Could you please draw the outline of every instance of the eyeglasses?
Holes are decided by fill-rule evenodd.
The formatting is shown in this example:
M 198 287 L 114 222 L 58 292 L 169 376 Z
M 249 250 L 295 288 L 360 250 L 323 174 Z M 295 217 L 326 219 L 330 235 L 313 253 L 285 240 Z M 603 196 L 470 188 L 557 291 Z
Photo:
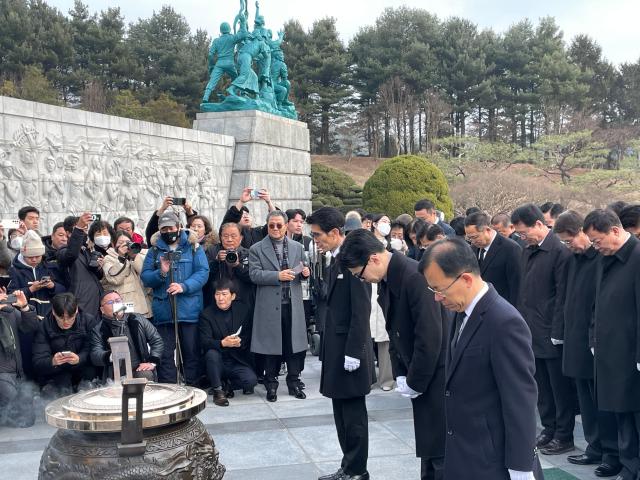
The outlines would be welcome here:
M 279 223 L 277 224 L 268 224 L 268 228 L 271 229 L 278 229 L 278 230 L 283 228 L 284 226 L 284 224 Z
M 239 238 L 239 235 L 237 234 L 223 234 L 222 237 L 223 239 L 227 239 L 227 240 L 231 239 L 235 239 Z
M 110 300 L 102 303 L 102 306 L 108 305 L 112 305 L 118 303 L 122 303 L 122 300 L 120 299 L 116 299 L 118 300 Z
M 370 257 L 365 264 L 362 269 L 359 273 L 354 275 L 354 276 L 362 282 L 366 281 L 365 280 L 363 276 L 366 268 L 370 260 Z
M 560 240 L 562 244 L 564 244 L 566 246 L 571 246 L 571 245 L 573 241 L 573 239 L 569 239 L 571 240 Z
M 446 296 L 446 292 L 460 279 L 462 275 L 466 273 L 471 273 L 467 271 L 463 271 L 445 288 L 442 290 L 436 290 L 429 286 L 427 287 L 429 291 L 430 291 L 436 295 L 445 298 Z

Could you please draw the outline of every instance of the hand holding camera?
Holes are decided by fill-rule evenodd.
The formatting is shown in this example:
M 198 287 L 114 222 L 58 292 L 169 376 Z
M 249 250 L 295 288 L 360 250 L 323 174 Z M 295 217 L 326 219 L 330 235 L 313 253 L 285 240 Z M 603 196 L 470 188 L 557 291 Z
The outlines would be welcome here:
M 83 230 L 86 232 L 89 226 L 93 221 L 94 216 L 93 215 L 93 214 L 88 212 L 84 212 L 78 219 L 76 226 L 77 229 Z

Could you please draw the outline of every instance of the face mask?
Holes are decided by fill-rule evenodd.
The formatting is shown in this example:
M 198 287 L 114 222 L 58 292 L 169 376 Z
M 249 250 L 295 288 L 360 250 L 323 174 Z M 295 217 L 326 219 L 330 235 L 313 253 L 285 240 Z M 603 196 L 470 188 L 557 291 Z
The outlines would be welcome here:
M 391 228 L 390 224 L 386 223 L 379 223 L 376 228 L 381 235 L 386 237 L 387 236 L 388 236 L 391 230 Z
M 111 243 L 111 237 L 109 236 L 96 236 L 94 239 L 94 244 L 102 248 L 107 248 Z
M 398 251 L 402 250 L 403 245 L 402 244 L 402 240 L 396 238 L 392 238 L 390 242 L 390 245 L 392 249 Z
M 170 245 L 174 244 L 177 240 L 179 235 L 179 232 L 163 232 L 165 233 L 161 233 L 161 237 L 164 242 L 168 245 Z
M 20 250 L 22 246 L 23 242 L 23 237 L 21 236 L 15 236 L 10 242 L 10 247 L 15 250 Z

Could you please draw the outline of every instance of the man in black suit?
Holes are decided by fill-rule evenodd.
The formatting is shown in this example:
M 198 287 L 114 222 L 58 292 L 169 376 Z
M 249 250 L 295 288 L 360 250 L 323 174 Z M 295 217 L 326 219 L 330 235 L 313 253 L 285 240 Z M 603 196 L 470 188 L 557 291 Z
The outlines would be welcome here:
M 493 287 L 482 280 L 476 258 L 469 246 L 461 239 L 447 239 L 438 242 L 425 251 L 419 267 L 437 301 L 456 313 L 455 324 L 448 337 L 449 352 L 446 356 L 445 404 L 446 408 L 446 450 L 444 464 L 444 478 L 459 480 L 528 480 L 542 478 L 539 463 L 534 456 L 536 428 L 535 414 L 537 391 L 534 375 L 535 361 L 531 346 L 531 334 L 525 322 L 516 309 L 499 295 Z
M 566 286 L 566 271 L 571 252 L 545 224 L 544 217 L 539 208 L 531 203 L 516 208 L 512 214 L 512 221 L 517 232 L 529 245 L 523 252 L 523 276 L 519 298 L 518 308 L 531 330 L 536 361 L 536 372 L 535 376 L 538 386 L 538 408 L 543 429 L 537 440 L 537 445 L 542 453 L 549 455 L 565 453 L 574 449 L 573 434 L 575 423 L 575 390 L 571 379 L 562 374 L 562 357 L 564 333 L 564 298 Z
M 569 262 L 565 300 L 564 319 L 563 374 L 575 380 L 585 439 L 588 443 L 585 454 L 568 456 L 569 463 L 582 465 L 599 464 L 595 471 L 597 476 L 607 477 L 616 475 L 621 468 L 618 456 L 616 420 L 614 414 L 598 410 L 595 400 L 594 359 L 589 347 L 589 329 L 593 313 L 596 291 L 596 271 L 600 257 L 582 228 L 585 218 L 573 211 L 566 211 L 557 218 L 554 225 L 554 233 L 574 253 Z
M 417 262 L 401 254 L 387 251 L 371 231 L 357 230 L 348 235 L 341 251 L 342 264 L 356 276 L 368 283 L 378 283 L 378 301 L 383 311 L 390 340 L 390 354 L 393 373 L 398 385 L 397 392 L 412 400 L 417 457 L 421 458 L 421 478 L 431 480 L 443 479 L 443 463 L 445 438 L 444 395 L 446 336 L 448 329 L 448 315 L 435 301 L 433 294 L 428 291 L 424 277 L 419 271 Z
M 199 337 L 202 348 L 205 352 L 205 362 L 207 376 L 211 384 L 211 393 L 215 404 L 219 406 L 229 406 L 228 398 L 233 398 L 235 389 L 242 389 L 244 394 L 252 394 L 257 383 L 257 378 L 251 366 L 250 345 L 253 308 L 242 301 L 236 301 L 237 289 L 233 281 L 227 278 L 222 278 L 214 283 L 215 303 L 206 308 L 200 315 L 199 322 Z
M 320 358 L 322 362 L 320 393 L 331 399 L 338 438 L 343 454 L 341 465 L 337 472 L 323 476 L 318 480 L 368 480 L 370 475 L 367 471 L 368 447 L 368 418 L 365 399 L 375 381 L 375 371 L 369 321 L 371 309 L 371 288 L 340 266 L 341 248 L 345 238 L 343 229 L 345 220 L 341 212 L 332 207 L 322 207 L 307 218 L 313 238 L 319 249 L 332 254 L 332 260 L 325 275 L 326 295 L 322 301 L 326 303 Z
M 640 472 L 639 446 L 640 442 L 640 346 L 638 339 L 640 330 L 640 240 L 624 230 L 618 217 L 611 210 L 594 210 L 586 218 L 582 228 L 602 256 L 596 274 L 596 293 L 594 317 L 594 329 L 591 335 L 594 344 L 597 403 L 599 409 L 615 413 L 617 420 L 619 457 L 623 468 L 616 480 L 636 480 Z
M 523 248 L 527 248 L 527 243 L 516 233 L 510 216 L 506 213 L 498 213 L 492 217 L 491 221 L 491 225 L 493 229 L 505 238 L 511 239 L 517 243 Z
M 492 284 L 499 294 L 516 307 L 519 292 L 521 276 L 521 265 L 522 249 L 516 242 L 504 237 L 491 228 L 491 219 L 485 212 L 475 212 L 465 218 L 465 234 L 472 246 L 478 261 L 483 280 Z

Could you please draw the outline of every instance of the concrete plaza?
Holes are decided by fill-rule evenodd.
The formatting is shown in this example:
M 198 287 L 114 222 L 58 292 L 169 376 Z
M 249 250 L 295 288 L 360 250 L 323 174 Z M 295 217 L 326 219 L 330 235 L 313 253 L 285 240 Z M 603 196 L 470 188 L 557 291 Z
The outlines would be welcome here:
M 341 454 L 335 431 L 330 401 L 318 393 L 321 366 L 316 357 L 308 356 L 303 377 L 306 386 L 307 400 L 298 400 L 288 395 L 285 386 L 281 384 L 277 403 L 266 402 L 264 388 L 259 384 L 254 395 L 244 396 L 238 391 L 228 407 L 217 407 L 209 400 L 206 408 L 199 416 L 210 432 L 220 452 L 220 459 L 227 469 L 226 480 L 315 480 L 321 474 L 332 472 L 338 468 Z M 409 401 L 392 392 L 384 392 L 375 387 L 368 397 L 370 446 L 369 451 L 369 471 L 373 479 L 419 479 L 420 463 L 413 453 L 415 447 L 411 406 Z M 41 454 L 55 430 L 39 419 L 35 426 L 25 429 L 0 428 L 0 466 L 1 478 L 16 480 L 36 480 Z M 581 467 L 568 464 L 565 455 L 543 458 L 543 468 L 559 468 L 579 479 L 588 480 L 596 479 L 592 467 Z M 586 447 L 578 417 L 576 429 L 576 444 L 581 449 Z

